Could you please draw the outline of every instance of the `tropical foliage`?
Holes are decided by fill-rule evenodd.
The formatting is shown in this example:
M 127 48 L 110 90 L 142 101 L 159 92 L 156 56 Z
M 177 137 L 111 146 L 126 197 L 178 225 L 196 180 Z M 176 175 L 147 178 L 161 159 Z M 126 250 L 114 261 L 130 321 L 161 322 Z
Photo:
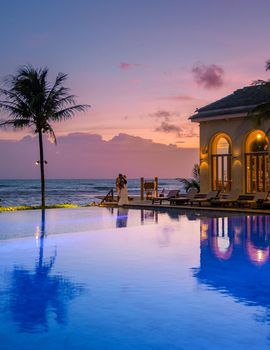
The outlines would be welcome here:
M 38 135 L 40 160 L 37 162 L 40 167 L 41 183 L 41 207 L 45 208 L 45 185 L 44 164 L 48 163 L 44 160 L 43 141 L 43 134 L 48 134 L 56 143 L 56 137 L 51 123 L 66 120 L 74 116 L 75 112 L 85 111 L 90 106 L 84 105 L 76 104 L 75 97 L 64 84 L 67 78 L 67 74 L 59 73 L 53 83 L 48 82 L 48 69 L 44 68 L 36 69 L 31 66 L 25 66 L 18 69 L 15 75 L 11 75 L 6 78 L 4 82 L 4 88 L 0 88 L 0 110 L 6 117 L 0 121 L 0 126 L 10 126 L 17 129 L 31 128 L 33 132 Z
M 192 171 L 193 177 L 188 179 L 182 178 L 177 178 L 178 182 L 179 180 L 186 192 L 191 188 L 196 188 L 198 191 L 199 193 L 200 189 L 200 168 L 198 164 L 195 164 Z
M 270 118 L 270 100 L 257 106 L 253 109 L 250 111 L 249 115 L 255 118 L 255 122 L 259 125 L 263 123 L 264 120 L 269 120 Z M 254 82 L 255 85 L 262 86 L 266 91 L 270 93 L 270 80 L 258 80 Z M 270 60 L 268 60 L 265 67 L 266 71 L 270 70 Z M 270 130 L 270 129 L 266 130 L 266 135 Z

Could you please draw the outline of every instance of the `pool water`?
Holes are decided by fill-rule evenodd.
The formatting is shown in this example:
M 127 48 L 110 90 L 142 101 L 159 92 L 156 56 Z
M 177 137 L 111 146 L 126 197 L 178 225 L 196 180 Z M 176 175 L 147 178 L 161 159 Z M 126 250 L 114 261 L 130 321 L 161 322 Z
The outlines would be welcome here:
M 56 349 L 132 350 L 153 349 L 270 349 L 270 261 L 269 256 L 270 234 L 270 216 L 223 216 L 201 213 L 174 211 L 129 210 L 125 209 L 88 208 L 84 209 L 51 209 L 42 214 L 39 210 L 0 214 L 0 350 L 19 349 Z

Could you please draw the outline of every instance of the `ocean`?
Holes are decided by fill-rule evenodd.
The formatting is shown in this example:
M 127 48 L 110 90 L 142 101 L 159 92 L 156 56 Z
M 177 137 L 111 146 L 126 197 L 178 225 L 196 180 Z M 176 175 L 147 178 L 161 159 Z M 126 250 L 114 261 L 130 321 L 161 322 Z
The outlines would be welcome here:
M 81 205 L 86 205 L 95 202 L 100 202 L 95 196 L 105 196 L 111 188 L 115 189 L 115 179 L 59 179 L 55 180 L 49 179 L 46 182 L 46 205 L 50 205 L 66 203 L 71 203 Z M 40 205 L 40 180 L 0 180 L 0 205 L 5 206 L 32 205 Z M 181 189 L 181 183 L 175 179 L 159 179 L 159 190 Z M 140 179 L 130 179 L 128 182 L 128 190 L 130 196 L 140 196 Z

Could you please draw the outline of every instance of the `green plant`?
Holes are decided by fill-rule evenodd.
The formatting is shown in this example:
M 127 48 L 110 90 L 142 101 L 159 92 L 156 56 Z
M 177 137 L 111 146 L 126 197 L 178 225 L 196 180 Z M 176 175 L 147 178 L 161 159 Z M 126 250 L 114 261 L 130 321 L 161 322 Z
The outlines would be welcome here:
M 48 163 L 44 160 L 43 141 L 43 134 L 49 134 L 56 144 L 56 139 L 51 122 L 59 122 L 73 117 L 75 112 L 80 112 L 85 110 L 91 106 L 85 105 L 75 105 L 75 96 L 69 93 L 71 92 L 64 85 L 68 75 L 59 72 L 53 84 L 48 81 L 48 69 L 44 68 L 36 69 L 31 66 L 25 66 L 18 69 L 17 74 L 8 76 L 5 80 L 5 84 L 8 88 L 0 88 L 0 95 L 2 98 L 0 101 L 0 111 L 7 113 L 8 118 L 4 120 L 0 120 L 0 126 L 11 126 L 15 129 L 31 128 L 38 136 L 39 144 L 39 150 L 40 158 L 37 163 L 40 167 L 41 185 L 41 207 L 45 209 L 45 183 L 44 164 Z
M 255 123 L 256 125 L 260 125 L 266 120 L 270 120 L 270 97 L 269 99 L 269 100 L 265 102 L 258 105 L 249 112 L 249 116 L 254 118 Z M 254 85 L 261 86 L 269 95 L 270 96 L 270 80 L 258 80 L 254 82 Z M 265 67 L 266 71 L 270 70 L 270 60 L 268 60 Z M 270 130 L 270 128 L 268 128 L 266 132 L 266 134 L 268 134 Z
M 186 192 L 191 188 L 196 188 L 198 191 L 199 193 L 200 189 L 200 168 L 198 164 L 195 164 L 192 171 L 193 177 L 194 178 L 187 178 L 189 179 L 183 178 L 177 178 L 177 179 L 183 186 Z

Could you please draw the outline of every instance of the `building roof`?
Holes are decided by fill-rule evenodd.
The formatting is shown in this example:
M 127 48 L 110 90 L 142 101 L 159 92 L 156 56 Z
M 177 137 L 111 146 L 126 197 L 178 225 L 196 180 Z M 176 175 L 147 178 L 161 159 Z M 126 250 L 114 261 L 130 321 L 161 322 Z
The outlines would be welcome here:
M 231 94 L 223 98 L 205 106 L 196 110 L 196 113 L 189 118 L 193 121 L 198 121 L 205 118 L 210 119 L 220 116 L 247 112 L 251 110 L 256 106 L 263 103 L 270 101 L 270 90 L 264 85 L 253 85 L 239 89 L 235 91 Z

